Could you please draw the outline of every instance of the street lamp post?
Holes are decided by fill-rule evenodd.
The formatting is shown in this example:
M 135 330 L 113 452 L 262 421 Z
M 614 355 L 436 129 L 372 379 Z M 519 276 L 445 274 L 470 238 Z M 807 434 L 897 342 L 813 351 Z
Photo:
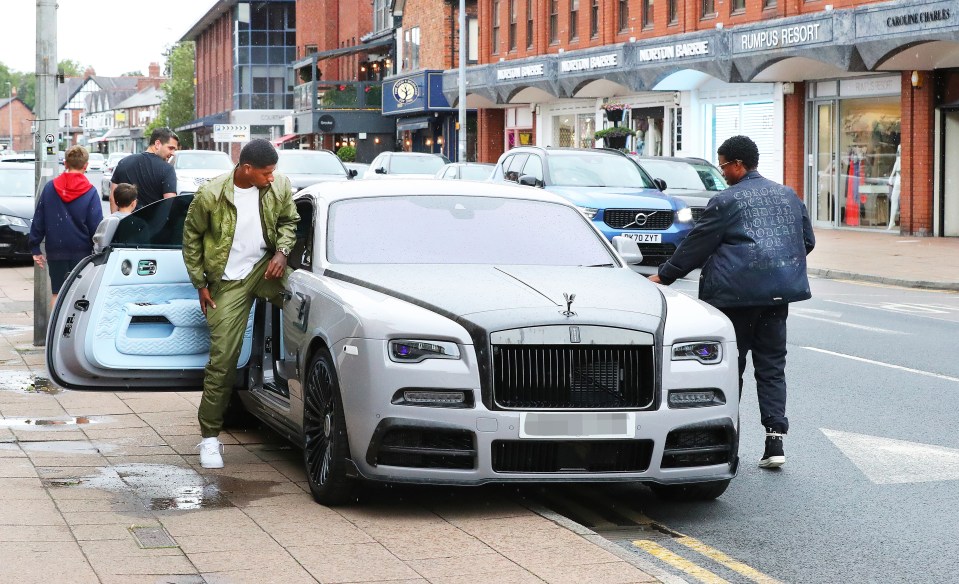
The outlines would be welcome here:
M 13 106 L 12 95 L 12 83 L 9 81 L 7 81 L 9 101 L 7 106 L 8 110 L 8 118 L 10 138 L 10 151 L 13 152 L 14 150 L 14 142 L 13 121 L 12 110 Z

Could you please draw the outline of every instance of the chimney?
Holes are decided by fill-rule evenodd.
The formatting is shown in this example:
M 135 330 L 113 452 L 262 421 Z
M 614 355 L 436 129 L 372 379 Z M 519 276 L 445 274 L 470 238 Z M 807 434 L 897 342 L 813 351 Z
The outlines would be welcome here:
M 160 77 L 160 68 L 159 63 L 155 62 L 151 62 L 148 69 L 148 77 L 152 78 L 156 78 Z
M 84 77 L 86 79 L 96 75 L 95 69 L 91 66 L 85 70 Z

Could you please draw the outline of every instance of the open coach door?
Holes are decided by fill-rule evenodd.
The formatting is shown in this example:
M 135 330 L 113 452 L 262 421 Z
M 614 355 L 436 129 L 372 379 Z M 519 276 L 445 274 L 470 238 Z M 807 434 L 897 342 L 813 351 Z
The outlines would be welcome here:
M 52 380 L 60 386 L 71 389 L 175 389 L 201 386 L 209 348 L 209 334 L 205 318 L 200 309 L 197 292 L 189 280 L 181 253 L 183 225 L 192 196 L 180 196 L 157 201 L 116 222 L 115 231 L 106 233 L 103 251 L 86 258 L 69 275 L 58 297 L 47 334 L 47 363 Z M 238 365 L 242 369 L 249 360 L 252 346 L 252 316 L 251 312 Z

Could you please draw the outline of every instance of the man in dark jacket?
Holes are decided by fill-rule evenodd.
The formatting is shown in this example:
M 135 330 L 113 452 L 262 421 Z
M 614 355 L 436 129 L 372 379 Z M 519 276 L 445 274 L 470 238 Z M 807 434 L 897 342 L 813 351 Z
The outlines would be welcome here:
M 763 468 L 778 468 L 785 463 L 782 439 L 787 432 L 785 367 L 786 351 L 786 323 L 789 303 L 811 298 L 807 274 L 806 255 L 814 249 L 815 239 L 805 205 L 792 189 L 762 177 L 757 171 L 759 153 L 756 144 L 747 136 L 733 136 L 717 149 L 720 168 L 730 187 L 711 198 L 700 220 L 671 257 L 649 280 L 667 285 L 701 267 L 699 298 L 718 308 L 732 321 L 736 332 L 739 358 L 740 393 L 747 352 L 752 351 L 762 424 L 766 427 L 765 452 L 758 465 Z
M 81 146 L 73 146 L 65 154 L 65 172 L 46 184 L 40 196 L 34 215 L 29 238 L 29 242 L 35 263 L 41 268 L 47 266 L 51 281 L 52 301 L 54 303 L 68 273 L 84 258 L 93 252 L 92 238 L 102 218 L 102 209 L 98 192 L 85 176 L 90 154 Z M 45 240 L 46 259 L 41 252 L 40 243 Z

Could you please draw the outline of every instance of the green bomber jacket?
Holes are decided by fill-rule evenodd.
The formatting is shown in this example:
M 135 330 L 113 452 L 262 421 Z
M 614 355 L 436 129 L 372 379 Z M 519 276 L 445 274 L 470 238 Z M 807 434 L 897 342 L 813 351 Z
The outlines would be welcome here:
M 188 210 L 184 224 L 182 251 L 188 274 L 194 287 L 200 289 L 220 280 L 226 267 L 236 227 L 237 213 L 234 203 L 233 176 L 235 169 L 200 186 Z M 280 174 L 274 174 L 274 181 L 268 187 L 260 188 L 260 217 L 263 234 L 269 253 L 273 254 L 279 249 L 291 250 L 295 243 L 296 227 L 299 218 L 292 196 L 292 187 L 288 178 Z

